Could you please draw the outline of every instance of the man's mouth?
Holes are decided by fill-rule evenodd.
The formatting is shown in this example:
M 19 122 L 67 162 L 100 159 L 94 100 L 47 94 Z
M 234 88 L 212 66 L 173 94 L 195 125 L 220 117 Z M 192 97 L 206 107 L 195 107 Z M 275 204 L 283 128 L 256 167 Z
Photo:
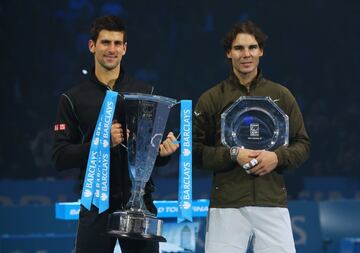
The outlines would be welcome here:
M 116 59 L 117 57 L 114 55 L 105 55 L 104 58 L 112 60 L 112 59 Z

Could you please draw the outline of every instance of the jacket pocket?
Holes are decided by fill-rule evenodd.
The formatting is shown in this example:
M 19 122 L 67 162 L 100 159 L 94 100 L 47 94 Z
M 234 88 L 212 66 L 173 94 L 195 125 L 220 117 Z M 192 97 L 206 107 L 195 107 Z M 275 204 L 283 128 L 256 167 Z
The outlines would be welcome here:
M 280 206 L 286 206 L 287 200 L 287 191 L 285 185 L 283 176 L 275 171 L 271 173 L 257 178 L 255 186 L 256 190 L 256 196 L 257 202 L 263 203 L 267 203 L 271 205 Z
M 213 207 L 214 206 L 239 207 L 243 203 L 251 201 L 252 192 L 251 181 L 246 173 L 242 168 L 236 167 L 235 169 L 230 171 L 218 173 L 214 176 L 214 181 L 213 181 L 211 197 Z

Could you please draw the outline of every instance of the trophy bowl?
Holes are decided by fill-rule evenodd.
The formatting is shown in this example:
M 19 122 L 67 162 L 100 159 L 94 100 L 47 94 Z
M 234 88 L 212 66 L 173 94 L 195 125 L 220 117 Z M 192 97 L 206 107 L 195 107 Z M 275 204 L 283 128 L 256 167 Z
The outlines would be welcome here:
M 108 224 L 108 234 L 112 236 L 146 240 L 153 240 L 163 242 L 167 240 L 162 236 L 162 231 L 163 221 L 159 219 L 153 214 L 146 209 L 143 199 L 145 185 L 148 181 L 152 172 L 156 160 L 170 110 L 177 102 L 175 99 L 159 96 L 137 93 L 123 93 L 125 102 L 126 118 L 126 127 L 128 131 L 127 142 L 128 164 L 129 173 L 132 185 L 131 192 L 131 196 L 126 206 L 125 210 L 119 210 L 109 215 Z
M 288 145 L 289 126 L 288 117 L 274 101 L 270 97 L 248 96 L 242 96 L 221 114 L 221 140 L 223 145 L 230 147 L 236 146 L 238 147 L 256 150 L 273 150 L 283 145 Z

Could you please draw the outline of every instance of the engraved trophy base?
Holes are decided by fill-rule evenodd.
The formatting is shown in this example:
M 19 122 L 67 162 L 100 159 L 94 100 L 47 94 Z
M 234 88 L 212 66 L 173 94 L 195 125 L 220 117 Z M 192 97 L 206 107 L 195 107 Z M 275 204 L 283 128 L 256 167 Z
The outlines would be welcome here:
M 159 219 L 152 215 L 148 215 L 141 212 L 127 211 L 118 211 L 109 215 L 108 226 L 108 233 L 110 236 L 128 238 L 132 239 L 147 240 L 157 241 L 162 242 L 166 242 L 166 240 L 162 235 L 161 237 L 162 231 L 163 221 Z

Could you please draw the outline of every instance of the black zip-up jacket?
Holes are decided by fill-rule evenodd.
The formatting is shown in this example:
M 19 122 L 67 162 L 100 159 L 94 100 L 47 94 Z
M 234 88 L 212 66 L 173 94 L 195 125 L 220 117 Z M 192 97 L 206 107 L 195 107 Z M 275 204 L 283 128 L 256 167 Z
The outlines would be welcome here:
M 193 123 L 193 148 L 194 166 L 213 171 L 213 180 L 210 207 L 227 208 L 238 208 L 244 206 L 272 206 L 283 207 L 287 206 L 287 193 L 282 173 L 283 170 L 292 169 L 298 167 L 308 158 L 310 147 L 310 141 L 306 131 L 300 109 L 294 97 L 286 87 L 268 80 L 263 77 L 260 70 L 258 76 L 251 82 L 249 92 L 246 87 L 241 84 L 233 71 L 228 78 L 204 93 L 200 98 L 195 109 Z M 221 140 L 221 114 L 241 96 L 270 96 L 277 104 L 289 117 L 289 145 L 280 147 L 275 150 L 278 160 L 277 168 L 264 176 L 256 176 L 248 174 L 236 163 L 232 161 L 230 157 L 229 148 L 222 145 Z
M 79 84 L 61 95 L 60 101 L 58 107 L 54 131 L 53 160 L 58 170 L 74 168 L 80 168 L 80 190 L 82 187 L 92 138 L 99 114 L 106 92 L 110 88 L 98 80 L 93 71 L 88 78 Z M 110 208 L 124 208 L 130 196 L 131 183 L 128 170 L 126 149 L 120 145 L 110 149 Z M 127 92 L 134 92 L 151 94 L 154 87 L 135 80 L 130 77 L 121 69 L 121 73 L 114 86 L 113 90 L 120 93 Z M 120 95 L 117 100 L 117 104 L 114 115 L 114 119 L 121 123 L 124 133 L 126 128 L 124 102 L 123 98 Z M 154 190 L 154 186 L 151 179 L 146 185 L 144 199 L 146 206 L 153 214 L 156 210 L 152 202 L 151 194 Z M 158 159 L 156 166 L 162 166 L 168 159 Z M 111 198 L 116 199 L 116 207 L 112 205 Z

